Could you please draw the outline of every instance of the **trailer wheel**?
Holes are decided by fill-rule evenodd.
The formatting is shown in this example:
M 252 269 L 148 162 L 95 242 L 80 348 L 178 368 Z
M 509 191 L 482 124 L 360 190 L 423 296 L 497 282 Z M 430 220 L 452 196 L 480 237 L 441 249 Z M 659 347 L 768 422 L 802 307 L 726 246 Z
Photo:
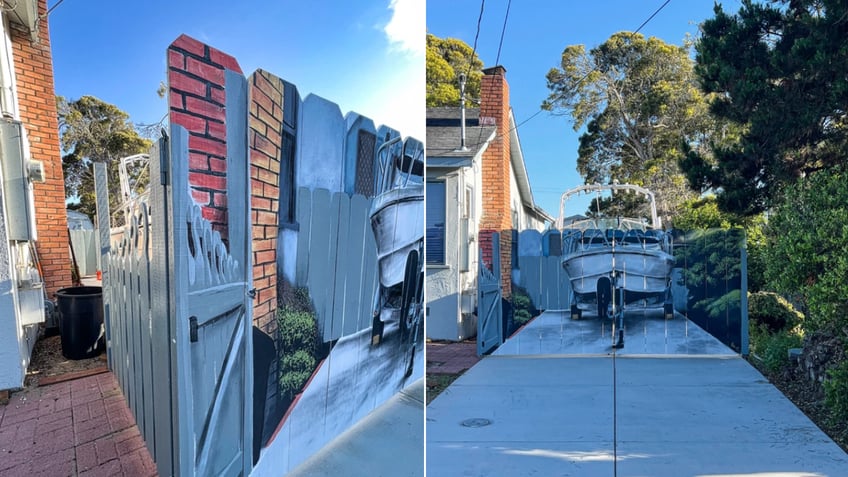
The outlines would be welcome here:
M 411 306 L 416 297 L 419 288 L 418 283 L 419 274 L 418 267 L 418 250 L 411 250 L 408 255 L 406 263 L 404 278 L 402 285 L 400 316 L 399 322 L 402 337 L 406 337 L 413 329 L 415 318 L 415 307 Z

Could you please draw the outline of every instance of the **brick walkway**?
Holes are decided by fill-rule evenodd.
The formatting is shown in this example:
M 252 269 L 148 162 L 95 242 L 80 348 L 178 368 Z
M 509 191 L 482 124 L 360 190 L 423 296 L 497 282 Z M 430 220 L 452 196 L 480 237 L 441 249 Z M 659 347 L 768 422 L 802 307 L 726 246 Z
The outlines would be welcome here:
M 28 476 L 156 476 L 156 469 L 113 374 L 105 373 L 98 375 L 46 386 L 27 389 L 13 393 L 7 405 L 0 405 L 0 474 L 7 477 Z
M 460 374 L 475 365 L 479 360 L 476 351 L 476 341 L 465 341 L 463 342 L 428 342 L 426 345 L 427 374 Z

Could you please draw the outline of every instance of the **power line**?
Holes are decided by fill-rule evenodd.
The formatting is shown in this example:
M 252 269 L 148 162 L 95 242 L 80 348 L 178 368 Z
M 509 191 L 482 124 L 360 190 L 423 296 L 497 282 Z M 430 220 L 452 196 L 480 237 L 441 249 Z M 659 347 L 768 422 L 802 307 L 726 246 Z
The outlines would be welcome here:
M 62 4 L 64 0 L 58 0 L 58 2 L 48 9 L 44 16 L 46 16 L 48 15 L 60 5 Z
M 503 42 L 506 27 L 510 9 L 511 4 L 511 0 L 509 0 L 506 11 L 503 25 L 500 40 L 497 54 L 496 58 L 495 65 L 499 65 L 499 59 Z
M 482 17 L 484 12 L 485 4 L 485 0 L 481 0 L 481 4 L 480 11 L 478 18 L 476 31 L 471 56 L 470 54 L 469 61 L 468 70 L 465 77 L 470 77 L 471 68 L 474 62 L 474 58 L 476 54 L 476 50 L 479 36 L 481 28 Z
M 665 6 L 669 4 L 671 0 L 666 0 L 659 8 L 634 31 L 634 33 L 637 33 L 653 19 Z

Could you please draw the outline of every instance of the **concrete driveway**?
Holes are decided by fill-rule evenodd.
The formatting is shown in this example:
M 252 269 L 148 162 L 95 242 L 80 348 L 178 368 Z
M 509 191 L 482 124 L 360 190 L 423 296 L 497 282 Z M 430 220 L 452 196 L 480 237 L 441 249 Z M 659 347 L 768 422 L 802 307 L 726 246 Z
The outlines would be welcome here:
M 573 322 L 561 313 L 545 313 L 505 344 L 495 354 L 480 361 L 427 407 L 427 475 L 452 476 L 740 476 L 755 477 L 848 476 L 848 456 L 747 362 L 692 323 L 679 316 L 668 322 L 650 314 L 627 316 L 625 348 L 613 356 L 608 324 L 592 319 Z

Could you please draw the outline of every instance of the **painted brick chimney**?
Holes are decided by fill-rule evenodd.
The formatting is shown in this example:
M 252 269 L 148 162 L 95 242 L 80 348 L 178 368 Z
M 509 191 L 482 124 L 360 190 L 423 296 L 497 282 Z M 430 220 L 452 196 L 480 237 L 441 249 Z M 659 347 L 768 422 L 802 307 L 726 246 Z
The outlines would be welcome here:
M 502 66 L 495 66 L 483 70 L 481 87 L 480 124 L 496 126 L 496 137 L 488 146 L 483 155 L 483 213 L 480 225 L 480 245 L 483 250 L 484 260 L 491 267 L 491 232 L 500 232 L 500 251 L 503 298 L 511 297 L 512 226 L 510 188 L 510 121 L 509 88 L 505 78 L 506 69 Z

